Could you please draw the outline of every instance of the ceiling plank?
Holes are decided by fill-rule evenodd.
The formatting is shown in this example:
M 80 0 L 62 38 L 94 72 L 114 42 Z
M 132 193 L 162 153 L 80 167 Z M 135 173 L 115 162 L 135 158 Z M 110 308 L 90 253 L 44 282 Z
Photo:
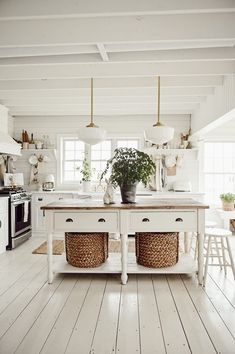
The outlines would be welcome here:
M 97 2 L 93 0 L 78 0 L 74 1 L 60 0 L 45 0 L 41 1 L 35 0 L 1 0 L 0 5 L 0 19 L 32 18 L 64 17 L 105 16 L 114 15 L 118 16 L 128 14 L 133 14 L 140 15 L 152 13 L 158 14 L 173 13 L 193 13 L 234 11 L 235 6 L 233 0 L 222 0 L 218 1 L 212 0 L 180 0 L 174 1 L 164 0 L 147 0 L 143 1 L 129 0 L 109 1 L 111 0 L 100 0 Z
M 68 44 L 120 43 L 127 42 L 155 41 L 196 40 L 202 40 L 235 39 L 235 13 L 231 12 L 230 13 L 214 14 L 201 14 L 175 15 L 144 16 L 140 18 L 133 16 L 128 16 L 119 18 L 115 17 L 93 18 L 48 19 L 38 20 L 4 21 L 0 21 L 0 33 L 5 33 L 0 38 L 0 46 L 4 47 L 9 46 L 28 46 Z

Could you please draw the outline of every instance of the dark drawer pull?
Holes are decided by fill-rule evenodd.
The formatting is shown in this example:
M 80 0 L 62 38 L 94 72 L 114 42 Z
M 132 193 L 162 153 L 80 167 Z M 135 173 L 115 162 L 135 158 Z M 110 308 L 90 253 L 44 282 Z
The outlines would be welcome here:
M 2 226 L 2 221 L 0 219 L 0 229 Z
M 97 220 L 99 221 L 97 222 L 105 222 L 107 221 L 103 218 L 101 218 Z
M 64 198 L 63 197 L 59 197 L 59 200 L 63 200 Z
M 149 222 L 151 221 L 147 218 L 143 218 L 142 221 L 143 222 Z
M 43 198 L 38 198 L 38 201 L 43 201 Z
M 178 222 L 183 222 L 183 219 L 181 218 L 176 218 L 175 221 Z
M 67 220 L 66 218 L 66 222 L 73 222 L 73 219 L 72 218 L 68 218 Z

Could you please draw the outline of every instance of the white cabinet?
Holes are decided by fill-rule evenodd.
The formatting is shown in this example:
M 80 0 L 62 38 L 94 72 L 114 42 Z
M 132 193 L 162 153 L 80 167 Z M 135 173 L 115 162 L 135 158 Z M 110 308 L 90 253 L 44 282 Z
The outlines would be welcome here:
M 32 195 L 32 227 L 33 237 L 34 235 L 41 236 L 45 236 L 46 229 L 44 213 L 41 209 L 41 206 L 60 200 L 65 199 L 69 199 L 73 198 L 73 194 L 71 193 L 55 193 L 51 194 L 41 193 L 37 193 Z
M 5 198 L 1 197 L 0 200 L 0 254 L 6 251 L 6 247 L 8 243 L 8 198 Z

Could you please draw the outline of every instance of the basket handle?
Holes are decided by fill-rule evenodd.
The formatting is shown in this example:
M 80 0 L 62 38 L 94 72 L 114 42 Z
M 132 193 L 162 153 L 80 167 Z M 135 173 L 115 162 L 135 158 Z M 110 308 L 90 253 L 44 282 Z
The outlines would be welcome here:
M 149 222 L 151 221 L 147 218 L 143 218 L 142 221 L 143 222 Z
M 73 222 L 73 219 L 72 218 L 68 218 L 67 220 L 66 218 L 66 222 Z
M 107 221 L 103 218 L 101 218 L 97 220 L 99 221 L 97 222 L 105 222 Z
M 177 218 L 176 217 L 175 222 L 183 222 L 183 219 L 181 218 Z

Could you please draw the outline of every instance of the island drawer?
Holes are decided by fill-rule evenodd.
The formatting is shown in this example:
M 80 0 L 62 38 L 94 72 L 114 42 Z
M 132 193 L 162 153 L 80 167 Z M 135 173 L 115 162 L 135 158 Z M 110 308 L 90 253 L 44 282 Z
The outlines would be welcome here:
M 117 232 L 118 228 L 118 214 L 114 212 L 105 213 L 103 212 L 60 212 L 56 212 L 54 215 L 54 227 L 56 231 L 74 231 L 81 232 L 79 231 L 94 232 Z
M 163 231 L 167 232 L 167 231 L 171 232 L 184 231 L 197 231 L 197 211 L 173 211 L 165 210 L 167 211 L 145 212 L 130 212 L 130 230 L 138 232 L 145 231 L 154 232 Z

